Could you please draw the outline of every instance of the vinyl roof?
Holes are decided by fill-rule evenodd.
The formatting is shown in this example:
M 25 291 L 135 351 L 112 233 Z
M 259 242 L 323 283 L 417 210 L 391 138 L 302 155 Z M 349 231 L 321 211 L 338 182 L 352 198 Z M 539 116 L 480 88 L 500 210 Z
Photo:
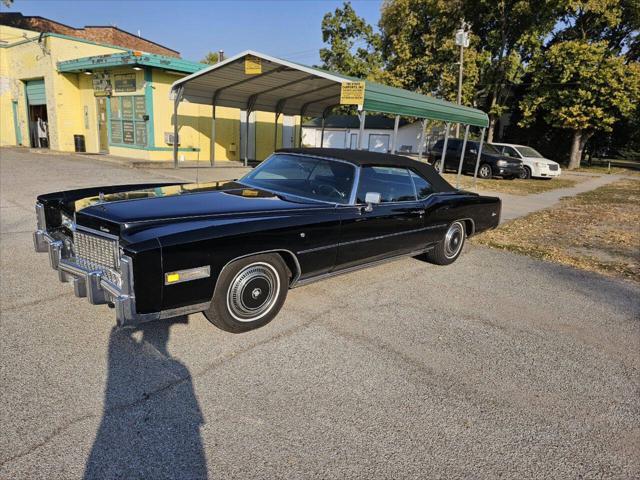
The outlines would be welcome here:
M 385 153 L 360 150 L 329 148 L 284 148 L 276 151 L 276 153 L 286 153 L 338 159 L 352 163 L 359 166 L 380 166 L 409 168 L 419 173 L 430 182 L 433 187 L 438 191 L 451 191 L 455 189 L 443 178 L 438 173 L 430 164 L 417 161 L 405 156 Z
M 340 104 L 341 84 L 362 81 L 360 79 L 280 59 L 254 51 L 248 50 L 190 75 L 175 82 L 172 87 L 172 95 L 182 88 L 182 101 L 211 105 L 215 96 L 215 105 L 243 109 L 252 101 L 254 110 L 272 112 L 278 111 L 288 115 L 320 116 L 328 108 Z M 365 91 L 363 109 L 367 111 L 422 118 L 487 127 L 488 117 L 484 112 L 414 92 L 365 81 Z M 245 57 L 261 58 L 261 74 L 245 74 Z

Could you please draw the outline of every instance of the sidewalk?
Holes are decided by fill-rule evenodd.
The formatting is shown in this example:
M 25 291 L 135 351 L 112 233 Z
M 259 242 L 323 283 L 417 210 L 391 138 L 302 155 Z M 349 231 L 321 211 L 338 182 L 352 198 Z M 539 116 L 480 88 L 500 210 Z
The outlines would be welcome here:
M 543 209 L 551 207 L 558 203 L 562 197 L 574 196 L 581 193 L 593 190 L 600 187 L 628 177 L 621 174 L 615 174 L 611 175 L 601 175 L 577 184 L 572 187 L 553 190 L 537 194 L 527 195 L 515 195 L 489 191 L 478 191 L 481 195 L 495 196 L 499 197 L 502 201 L 501 223 L 509 221 Z

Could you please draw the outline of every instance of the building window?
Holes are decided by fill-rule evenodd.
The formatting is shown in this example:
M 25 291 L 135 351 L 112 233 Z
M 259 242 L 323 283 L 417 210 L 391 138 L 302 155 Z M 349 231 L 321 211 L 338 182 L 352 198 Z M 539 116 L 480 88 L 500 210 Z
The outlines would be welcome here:
M 147 123 L 145 119 L 147 114 L 146 109 L 145 97 L 142 95 L 135 96 L 125 96 L 111 97 L 111 144 L 135 145 L 144 147 L 147 146 Z

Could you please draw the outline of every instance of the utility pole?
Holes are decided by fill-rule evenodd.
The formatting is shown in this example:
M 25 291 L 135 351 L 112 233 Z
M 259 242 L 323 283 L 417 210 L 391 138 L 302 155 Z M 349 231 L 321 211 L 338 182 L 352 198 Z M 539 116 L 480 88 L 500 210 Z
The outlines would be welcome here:
M 462 19 L 461 28 L 457 30 L 455 38 L 455 44 L 460 47 L 459 68 L 458 85 L 457 104 L 460 105 L 462 104 L 462 90 L 463 70 L 464 52 L 464 48 L 468 48 L 469 44 L 469 35 L 467 29 L 466 31 L 467 26 L 466 22 Z M 456 137 L 459 137 L 460 124 L 458 122 L 456 125 Z

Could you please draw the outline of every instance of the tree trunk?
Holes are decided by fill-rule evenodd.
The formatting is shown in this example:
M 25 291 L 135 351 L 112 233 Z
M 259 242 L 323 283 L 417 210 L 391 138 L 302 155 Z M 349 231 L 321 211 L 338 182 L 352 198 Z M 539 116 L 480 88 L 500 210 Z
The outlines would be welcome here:
M 573 137 L 571 147 L 569 164 L 567 168 L 568 170 L 572 170 L 580 167 L 580 165 L 585 145 L 590 138 L 594 134 L 590 133 L 587 133 L 582 130 L 573 130 Z
M 488 143 L 492 143 L 494 139 L 494 133 L 496 121 L 496 118 L 492 116 L 489 116 L 489 123 L 487 131 L 487 135 L 486 142 Z

